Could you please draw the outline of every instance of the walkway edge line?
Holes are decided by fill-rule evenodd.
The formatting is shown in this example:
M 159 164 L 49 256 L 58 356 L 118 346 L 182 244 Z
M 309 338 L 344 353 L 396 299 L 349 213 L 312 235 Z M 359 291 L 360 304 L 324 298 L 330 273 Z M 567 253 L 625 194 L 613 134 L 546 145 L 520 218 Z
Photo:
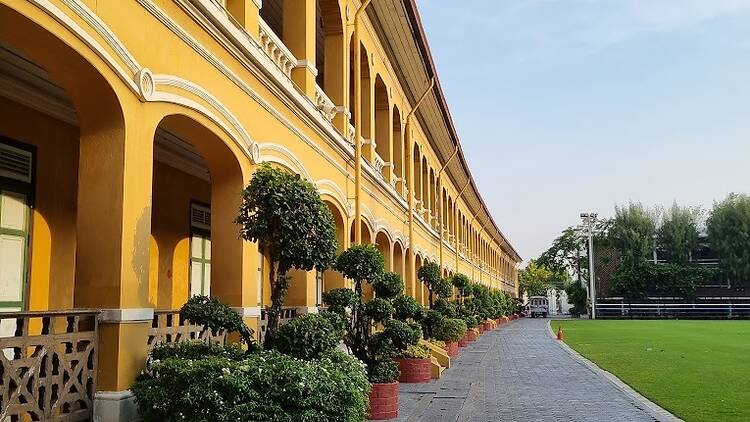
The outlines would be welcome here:
M 602 376 L 632 399 L 642 405 L 648 413 L 649 413 L 657 420 L 661 422 L 684 422 L 684 421 L 642 395 L 610 372 L 603 369 L 577 352 L 563 341 L 557 341 L 551 324 L 553 320 L 549 320 L 547 324 L 549 335 L 557 344 L 577 361 L 587 367 L 592 371 Z

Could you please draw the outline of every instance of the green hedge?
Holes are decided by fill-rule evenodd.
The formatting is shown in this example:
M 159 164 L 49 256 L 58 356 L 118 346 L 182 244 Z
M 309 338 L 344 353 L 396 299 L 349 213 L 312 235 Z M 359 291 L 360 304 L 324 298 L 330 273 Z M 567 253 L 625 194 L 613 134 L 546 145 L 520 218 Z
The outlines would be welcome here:
M 169 356 L 162 360 L 153 360 L 132 387 L 143 420 L 157 422 L 186 421 L 196 422 L 263 421 L 275 422 L 320 421 L 362 421 L 366 418 L 367 402 L 370 387 L 362 362 L 340 351 L 328 352 L 318 359 L 307 361 L 271 351 L 248 354 L 242 358 L 210 355 L 197 359 Z M 182 356 L 194 355 L 184 345 Z

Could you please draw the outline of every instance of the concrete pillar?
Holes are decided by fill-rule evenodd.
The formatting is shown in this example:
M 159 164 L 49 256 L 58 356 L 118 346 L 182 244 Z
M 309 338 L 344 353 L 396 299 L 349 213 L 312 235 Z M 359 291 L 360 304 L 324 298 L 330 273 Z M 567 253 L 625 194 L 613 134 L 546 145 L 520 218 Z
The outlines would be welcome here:
M 259 39 L 259 11 L 261 7 L 261 0 L 227 0 L 226 7 L 232 16 L 251 36 L 257 40 Z

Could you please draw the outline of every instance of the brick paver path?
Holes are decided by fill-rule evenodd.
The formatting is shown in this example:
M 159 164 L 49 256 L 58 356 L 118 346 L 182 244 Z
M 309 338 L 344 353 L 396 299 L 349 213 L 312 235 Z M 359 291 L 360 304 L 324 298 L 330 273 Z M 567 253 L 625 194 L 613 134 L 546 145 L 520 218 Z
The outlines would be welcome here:
M 441 421 L 655 421 L 642 404 L 624 393 L 601 375 L 590 370 L 555 343 L 548 333 L 547 319 L 520 319 L 481 336 L 480 340 L 461 350 L 458 358 L 454 360 L 452 368 L 445 370 L 441 379 L 428 384 L 400 384 L 400 421 L 442 422 Z

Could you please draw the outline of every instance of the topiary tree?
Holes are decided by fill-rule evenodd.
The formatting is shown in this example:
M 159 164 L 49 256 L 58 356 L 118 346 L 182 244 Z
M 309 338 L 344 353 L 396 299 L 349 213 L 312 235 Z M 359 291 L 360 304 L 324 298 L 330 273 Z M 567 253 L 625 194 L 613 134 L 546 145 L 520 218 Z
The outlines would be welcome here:
M 288 271 L 294 268 L 306 271 L 316 268 L 321 271 L 327 268 L 334 260 L 337 249 L 335 224 L 329 209 L 321 200 L 317 190 L 312 184 L 291 173 L 263 164 L 255 173 L 252 179 L 242 194 L 242 202 L 236 222 L 240 227 L 240 236 L 245 240 L 257 242 L 260 250 L 270 259 L 271 305 L 268 311 L 268 320 L 264 348 L 269 350 L 272 346 L 279 323 L 280 312 L 289 286 Z
M 343 338 L 343 332 L 340 317 L 336 314 L 329 311 L 317 314 L 306 314 L 293 319 L 278 329 L 275 347 L 282 353 L 304 360 L 318 359 L 325 354 L 334 350 Z
M 416 344 L 421 334 L 419 327 L 412 323 L 392 319 L 393 315 L 397 314 L 406 318 L 417 318 L 419 313 L 403 295 L 403 282 L 397 274 L 384 272 L 384 259 L 380 251 L 373 245 L 353 245 L 337 258 L 334 268 L 355 283 L 353 295 L 344 293 L 342 289 L 335 289 L 324 295 L 323 300 L 329 307 L 329 311 L 336 312 L 347 321 L 347 333 L 344 338 L 345 343 L 354 355 L 367 365 L 369 380 L 374 383 L 385 383 L 394 381 L 399 376 L 397 364 L 392 359 L 393 353 L 406 349 L 411 345 Z M 363 295 L 363 283 L 371 283 L 377 297 L 364 304 Z M 383 330 L 375 334 L 375 327 L 382 324 Z
M 438 264 L 430 262 L 420 267 L 417 273 L 417 276 L 420 281 L 425 284 L 429 292 L 429 304 L 430 310 L 433 306 L 435 289 L 438 289 L 442 279 L 440 271 L 440 267 Z
M 450 280 L 452 284 L 457 290 L 457 311 L 459 315 L 463 315 L 463 306 L 465 298 L 467 295 L 466 289 L 469 285 L 470 281 L 466 275 L 462 273 L 456 273 Z

